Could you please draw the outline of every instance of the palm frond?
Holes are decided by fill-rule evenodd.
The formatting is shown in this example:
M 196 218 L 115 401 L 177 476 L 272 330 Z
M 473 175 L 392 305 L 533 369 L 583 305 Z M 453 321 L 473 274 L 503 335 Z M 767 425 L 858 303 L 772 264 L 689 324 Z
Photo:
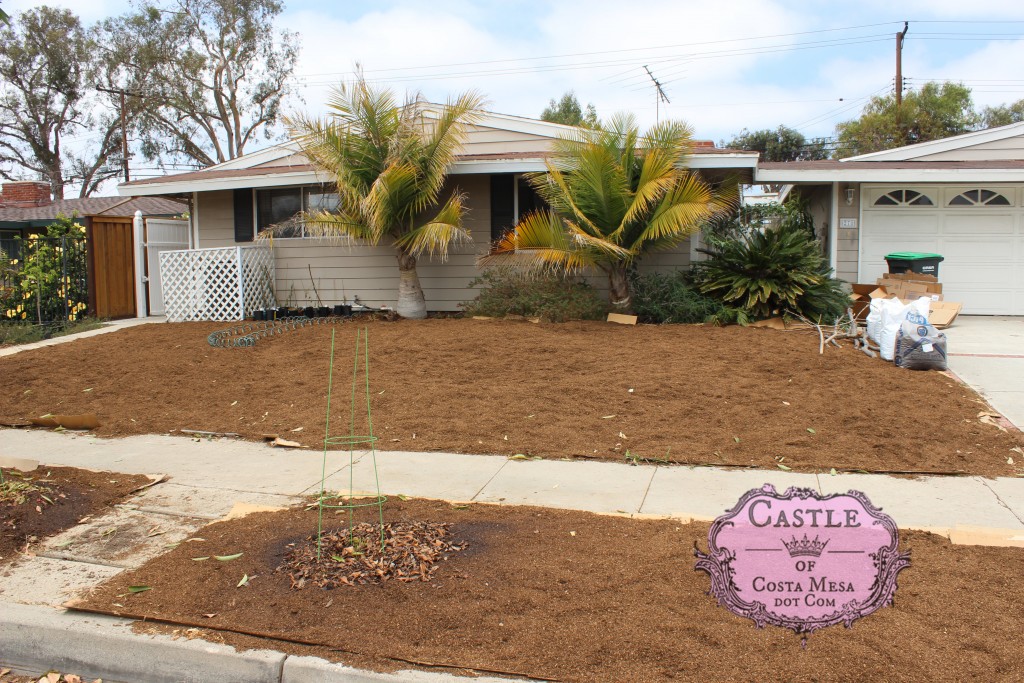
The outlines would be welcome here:
M 300 220 L 304 223 L 306 235 L 312 237 L 339 237 L 364 240 L 370 244 L 376 244 L 379 240 L 380 236 L 373 233 L 365 223 L 357 217 L 348 214 L 322 211 L 303 214 Z
M 462 215 L 466 195 L 461 192 L 452 195 L 433 219 L 396 239 L 394 244 L 414 256 L 428 255 L 437 256 L 445 260 L 450 247 L 454 244 L 471 241 L 470 234 L 462 227 Z
M 512 230 L 505 234 L 494 246 L 492 252 L 478 259 L 478 265 L 506 269 L 525 271 L 551 271 L 565 273 L 574 273 L 598 263 L 594 252 L 586 248 L 570 236 L 562 221 L 555 213 L 548 211 L 538 211 L 529 214 Z

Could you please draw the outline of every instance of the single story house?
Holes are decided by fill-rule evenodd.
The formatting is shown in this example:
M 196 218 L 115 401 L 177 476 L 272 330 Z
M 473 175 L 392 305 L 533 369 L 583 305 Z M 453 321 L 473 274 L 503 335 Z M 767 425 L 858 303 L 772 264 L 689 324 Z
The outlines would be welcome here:
M 421 258 L 417 267 L 429 311 L 455 311 L 459 303 L 473 299 L 476 293 L 468 284 L 481 273 L 475 262 L 499 235 L 534 205 L 535 197 L 523 174 L 543 170 L 553 140 L 573 130 L 570 126 L 487 112 L 468 132 L 468 139 L 450 173 L 449 184 L 468 194 L 466 223 L 474 242 L 455 246 L 446 260 Z M 294 142 L 287 142 L 197 171 L 135 181 L 118 186 L 121 195 L 133 197 L 157 196 L 186 199 L 190 204 L 189 247 L 196 249 L 251 244 L 260 230 L 287 220 L 301 210 L 325 206 L 336 200 L 327 176 L 313 168 Z M 275 271 L 274 293 L 279 305 L 310 305 L 319 300 L 328 305 L 357 300 L 369 306 L 395 306 L 398 294 L 397 260 L 390 244 L 371 246 L 306 236 L 301 225 L 271 240 Z M 746 184 L 752 181 L 758 153 L 719 149 L 708 141 L 696 144 L 688 165 L 713 181 L 733 177 Z M 644 260 L 643 268 L 674 269 L 690 264 L 691 244 L 683 244 L 673 251 L 655 254 Z M 599 287 L 607 284 L 594 279 Z
M 755 183 L 789 185 L 791 192 L 808 199 L 837 277 L 850 282 L 873 283 L 887 268 L 884 255 L 899 251 L 931 252 L 945 257 L 938 270 L 946 300 L 962 302 L 964 314 L 1024 315 L 1024 122 L 840 160 L 757 164 Z

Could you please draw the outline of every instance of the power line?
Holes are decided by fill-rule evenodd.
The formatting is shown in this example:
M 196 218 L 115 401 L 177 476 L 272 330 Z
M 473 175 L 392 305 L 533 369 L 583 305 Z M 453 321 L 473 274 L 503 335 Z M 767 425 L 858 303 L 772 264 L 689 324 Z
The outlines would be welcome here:
M 641 56 L 625 59 L 595 60 L 561 64 L 553 64 L 530 66 L 512 66 L 495 69 L 418 74 L 370 78 L 373 82 L 401 82 L 493 76 L 516 75 L 631 65 L 640 66 L 644 63 L 659 64 L 689 60 L 725 58 L 853 45 L 889 40 L 888 34 L 874 34 L 836 39 L 790 44 L 783 44 L 658 56 L 647 60 Z M 307 80 L 299 86 L 310 87 L 335 84 L 334 80 L 321 81 Z M 354 73 L 349 71 L 336 73 L 344 75 Z M 299 76 L 295 79 L 301 81 L 307 77 Z M 378 73 L 378 71 L 368 71 L 364 73 Z M 422 67 L 409 67 L 416 70 Z
M 847 31 L 884 26 L 901 23 L 891 21 L 877 23 L 825 29 L 754 36 L 658 46 L 648 46 L 640 48 L 629 48 L 539 56 L 463 62 L 407 67 L 398 67 L 370 70 L 366 70 L 365 73 L 376 73 L 396 71 L 421 70 L 462 66 L 471 66 L 511 62 L 534 61 L 572 57 L 616 54 L 618 53 L 673 49 L 696 46 L 749 41 Z M 309 74 L 299 74 L 299 76 L 313 76 L 346 75 L 354 72 L 350 71 L 320 72 Z

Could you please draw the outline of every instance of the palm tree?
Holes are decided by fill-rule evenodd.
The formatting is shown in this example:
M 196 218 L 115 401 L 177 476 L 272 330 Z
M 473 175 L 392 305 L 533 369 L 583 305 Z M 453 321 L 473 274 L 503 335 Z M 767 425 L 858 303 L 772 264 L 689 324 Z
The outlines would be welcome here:
M 335 211 L 317 211 L 304 215 L 307 234 L 361 239 L 372 246 L 389 239 L 396 251 L 399 270 L 398 315 L 408 318 L 426 318 L 426 304 L 416 269 L 417 259 L 425 254 L 446 258 L 450 245 L 472 239 L 462 225 L 465 195 L 455 188 L 443 202 L 441 195 L 449 169 L 465 139 L 467 125 L 475 121 L 483 98 L 475 92 L 466 92 L 442 105 L 429 105 L 418 95 L 409 96 L 401 106 L 390 90 L 375 88 L 360 77 L 352 83 L 335 88 L 328 101 L 328 115 L 320 119 L 300 116 L 289 120 L 290 131 L 312 163 L 332 176 L 340 201 Z
M 596 130 L 582 130 L 556 141 L 545 172 L 531 174 L 528 179 L 550 208 L 528 214 L 495 245 L 491 253 L 481 258 L 481 265 L 568 273 L 596 267 L 609 277 L 610 300 L 614 310 L 629 311 L 632 303 L 628 269 L 646 253 L 673 247 L 688 237 L 708 219 L 729 211 L 736 204 L 736 184 L 727 182 L 717 190 L 684 166 L 691 149 L 691 130 L 680 122 L 667 122 L 654 126 L 642 137 L 633 116 L 620 114 L 612 118 L 608 125 Z

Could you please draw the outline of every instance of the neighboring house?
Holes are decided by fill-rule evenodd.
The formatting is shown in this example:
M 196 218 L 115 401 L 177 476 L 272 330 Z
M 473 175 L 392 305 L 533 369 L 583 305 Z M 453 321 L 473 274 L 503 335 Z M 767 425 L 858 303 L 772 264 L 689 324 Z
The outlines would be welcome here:
M 870 283 L 887 270 L 884 255 L 897 251 L 934 252 L 945 257 L 938 270 L 946 300 L 963 302 L 965 314 L 1024 315 L 1024 122 L 841 160 L 758 164 L 755 182 L 793 185 L 792 192 L 808 198 L 838 277 L 851 282 Z
M 40 233 L 60 215 L 73 216 L 86 230 L 89 313 L 102 318 L 134 317 L 139 313 L 137 302 L 143 289 L 137 287 L 136 269 L 145 277 L 147 264 L 137 259 L 139 250 L 134 232 L 133 219 L 138 211 L 146 220 L 168 218 L 180 215 L 188 210 L 188 202 L 162 197 L 126 197 L 120 196 L 81 198 L 52 201 L 49 183 L 32 181 L 4 182 L 0 198 L 0 250 L 10 258 L 18 258 L 21 245 L 19 240 Z
M 475 261 L 506 230 L 535 205 L 536 196 L 521 174 L 545 170 L 544 162 L 554 139 L 574 130 L 569 126 L 488 112 L 469 131 L 467 142 L 450 173 L 449 186 L 467 192 L 469 213 L 465 221 L 474 242 L 453 247 L 447 260 L 420 258 L 418 270 L 429 310 L 451 311 L 477 294 L 468 284 L 481 273 Z M 191 245 L 196 248 L 234 246 L 252 242 L 262 229 L 285 222 L 299 211 L 328 206 L 337 201 L 326 176 L 316 172 L 294 143 L 285 143 L 198 171 L 131 182 L 118 187 L 122 196 L 159 196 L 185 198 L 191 203 Z M 321 299 L 325 305 L 358 299 L 366 305 L 396 305 L 398 279 L 396 255 L 390 244 L 371 246 L 305 236 L 301 225 L 295 225 L 286 236 L 272 239 L 276 276 L 275 291 L 279 304 L 306 305 Z M 713 181 L 731 178 L 749 183 L 758 154 L 714 148 L 713 143 L 697 143 L 689 165 Z M 675 250 L 646 257 L 643 268 L 673 269 L 690 264 L 691 246 L 686 242 Z M 604 287 L 607 283 L 594 279 L 595 284 Z

